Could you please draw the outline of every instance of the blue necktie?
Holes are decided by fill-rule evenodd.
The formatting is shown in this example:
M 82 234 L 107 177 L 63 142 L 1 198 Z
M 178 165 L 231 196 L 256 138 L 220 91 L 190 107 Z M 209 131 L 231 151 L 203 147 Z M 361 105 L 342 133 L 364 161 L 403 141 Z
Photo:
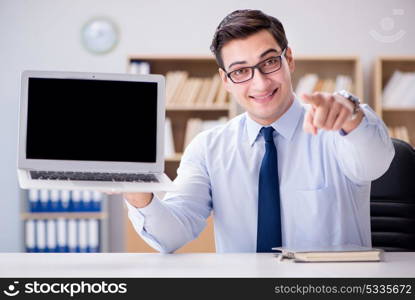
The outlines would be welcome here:
M 280 197 L 279 190 L 278 165 L 277 156 L 277 152 L 273 137 L 273 127 L 262 127 L 261 132 L 265 140 L 265 154 L 262 161 L 260 170 L 259 179 L 258 213 L 257 244 L 257 252 L 272 252 L 271 248 L 274 247 L 282 246 L 281 231 Z

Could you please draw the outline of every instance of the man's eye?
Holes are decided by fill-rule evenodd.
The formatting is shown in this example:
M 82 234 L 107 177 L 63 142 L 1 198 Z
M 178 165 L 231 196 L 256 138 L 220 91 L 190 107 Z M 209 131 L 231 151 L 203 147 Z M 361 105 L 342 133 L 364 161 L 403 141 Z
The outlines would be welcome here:
M 242 69 L 235 70 L 234 73 L 233 71 L 234 75 L 236 75 L 237 76 L 246 74 L 250 71 L 249 70 L 248 68 L 244 68 Z
M 277 62 L 277 58 L 271 58 L 267 60 L 264 62 L 264 65 L 268 66 L 271 65 L 275 65 Z

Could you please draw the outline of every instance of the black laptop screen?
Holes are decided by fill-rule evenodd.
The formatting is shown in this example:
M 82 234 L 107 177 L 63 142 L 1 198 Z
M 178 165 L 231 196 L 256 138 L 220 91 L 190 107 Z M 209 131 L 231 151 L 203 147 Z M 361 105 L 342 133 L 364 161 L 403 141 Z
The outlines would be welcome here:
M 95 161 L 134 162 L 156 162 L 157 127 L 157 83 L 151 82 L 135 82 L 99 80 L 29 78 L 26 153 L 28 159 L 67 160 Z

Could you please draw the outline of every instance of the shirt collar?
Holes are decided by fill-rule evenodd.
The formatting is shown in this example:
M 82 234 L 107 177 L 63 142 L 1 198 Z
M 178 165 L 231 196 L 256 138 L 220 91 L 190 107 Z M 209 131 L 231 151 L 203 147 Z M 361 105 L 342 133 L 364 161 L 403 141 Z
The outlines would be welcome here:
M 300 119 L 304 108 L 297 99 L 294 99 L 293 103 L 287 111 L 276 121 L 270 124 L 279 134 L 288 140 L 292 139 L 298 123 Z M 263 125 L 260 124 L 251 119 L 247 113 L 245 113 L 246 115 L 247 132 L 250 145 L 252 146 L 256 140 L 258 136 Z

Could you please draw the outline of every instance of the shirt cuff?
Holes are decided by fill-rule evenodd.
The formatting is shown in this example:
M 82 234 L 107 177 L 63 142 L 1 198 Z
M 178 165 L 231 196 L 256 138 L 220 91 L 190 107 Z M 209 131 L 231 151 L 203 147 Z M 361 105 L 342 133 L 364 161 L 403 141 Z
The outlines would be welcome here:
M 153 248 L 158 251 L 163 251 L 163 247 L 157 240 L 157 239 L 147 232 L 145 228 L 145 218 L 153 214 L 157 211 L 159 206 L 163 206 L 157 196 L 154 193 L 150 204 L 143 208 L 138 208 L 132 205 L 124 198 L 128 211 L 128 215 L 133 226 L 137 233 Z
M 340 135 L 342 139 L 348 140 L 352 142 L 361 140 L 362 139 L 366 139 L 365 129 L 369 126 L 373 125 L 377 125 L 379 123 L 379 119 L 374 111 L 366 104 L 361 104 L 361 108 L 364 115 L 359 125 L 354 129 L 351 132 L 347 133 L 342 129 L 339 131 L 339 135 Z

